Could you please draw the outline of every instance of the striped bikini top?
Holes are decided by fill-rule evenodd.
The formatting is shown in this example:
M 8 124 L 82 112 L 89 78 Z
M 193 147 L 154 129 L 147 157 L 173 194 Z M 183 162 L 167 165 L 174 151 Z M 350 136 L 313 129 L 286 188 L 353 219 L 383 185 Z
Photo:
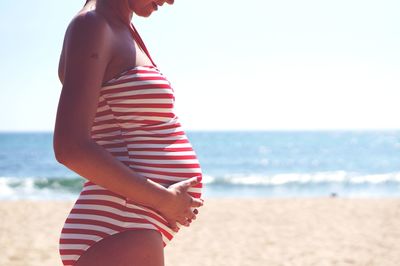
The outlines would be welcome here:
M 92 128 L 92 137 L 105 144 L 110 144 L 110 141 L 115 144 L 123 139 L 126 145 L 127 139 L 136 138 L 142 133 L 148 135 L 151 131 L 152 137 L 165 137 L 163 141 L 167 141 L 168 138 L 176 143 L 182 142 L 182 144 L 188 141 L 174 112 L 174 106 L 175 100 L 174 91 L 166 77 L 162 74 L 152 59 L 144 43 L 133 24 L 131 22 L 130 30 L 134 38 L 146 53 L 153 65 L 137 66 L 124 71 L 103 84 L 100 90 L 100 96 L 96 114 Z M 180 140 L 176 139 L 180 134 Z

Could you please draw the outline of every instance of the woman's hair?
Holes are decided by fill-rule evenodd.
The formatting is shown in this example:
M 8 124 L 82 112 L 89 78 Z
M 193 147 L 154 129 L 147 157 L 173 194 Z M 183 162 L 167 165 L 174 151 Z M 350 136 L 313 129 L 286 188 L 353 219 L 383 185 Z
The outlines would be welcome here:
M 86 0 L 85 4 L 83 5 L 86 6 L 86 4 L 91 0 Z

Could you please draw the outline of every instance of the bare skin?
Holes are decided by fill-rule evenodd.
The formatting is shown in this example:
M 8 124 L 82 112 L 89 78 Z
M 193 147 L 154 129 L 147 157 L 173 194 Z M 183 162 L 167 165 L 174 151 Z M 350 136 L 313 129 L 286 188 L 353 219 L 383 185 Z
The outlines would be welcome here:
M 123 71 L 135 66 L 146 65 L 153 65 L 145 53 L 135 41 L 126 26 L 121 24 L 121 22 L 114 18 L 115 15 L 106 10 L 109 7 L 100 0 L 97 4 L 98 7 L 95 7 L 97 1 L 91 1 L 83 8 L 77 14 L 78 17 L 91 16 L 99 16 L 103 19 L 107 20 L 107 26 L 111 28 L 109 33 L 104 38 L 110 45 L 111 59 L 106 68 L 103 79 L 104 83 Z M 69 38 L 70 32 L 67 30 L 60 58 L 59 69 L 59 77 L 61 82 L 64 83 L 64 79 L 66 56 L 65 50 L 66 48 L 66 43 Z M 132 13 L 120 14 L 125 15 L 127 19 L 131 20 L 132 16 Z M 159 4 L 165 1 L 157 1 Z M 109 1 L 103 1 L 106 3 Z
M 88 249 L 78 260 L 74 266 L 154 266 L 159 266 L 164 265 L 164 261 L 163 246 L 160 234 L 154 230 L 136 230 L 134 231 L 127 231 L 113 235 L 103 240 L 98 242 Z
M 53 142 L 55 155 L 58 161 L 85 178 L 112 191 L 129 198 L 140 204 L 156 209 L 163 215 L 175 232 L 179 230 L 177 223 L 188 227 L 191 221 L 196 219 L 197 210 L 190 210 L 204 205 L 202 200 L 191 197 L 187 192 L 189 187 L 194 186 L 200 182 L 196 177 L 175 184 L 166 188 L 142 176 L 124 165 L 103 148 L 91 139 L 90 131 L 97 109 L 99 93 L 102 84 L 122 72 L 135 66 L 146 65 L 151 65 L 151 61 L 135 42 L 127 26 L 123 21 L 129 23 L 134 13 L 145 17 L 150 16 L 154 9 L 150 0 L 97 0 L 97 6 L 94 1 L 89 2 L 72 20 L 66 32 L 59 67 L 59 74 L 60 80 L 63 85 L 58 107 Z M 99 241 L 91 247 L 78 259 L 77 266 L 107 265 L 132 266 L 164 266 L 162 238 L 156 230 L 139 230 L 122 232 Z M 156 0 L 159 5 L 163 4 L 166 0 Z M 111 12 L 110 7 L 119 12 Z M 174 1 L 169 0 L 170 5 Z

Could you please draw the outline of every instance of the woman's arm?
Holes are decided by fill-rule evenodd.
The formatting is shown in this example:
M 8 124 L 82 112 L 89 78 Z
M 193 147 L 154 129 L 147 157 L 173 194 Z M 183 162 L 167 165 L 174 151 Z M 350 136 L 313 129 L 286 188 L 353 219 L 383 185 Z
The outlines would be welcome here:
M 190 197 L 186 190 L 198 182 L 194 179 L 189 180 L 170 189 L 164 187 L 142 176 L 118 160 L 92 139 L 90 134 L 92 125 L 97 109 L 99 95 L 107 65 L 111 58 L 111 48 L 112 31 L 104 19 L 91 12 L 84 15 L 80 15 L 73 20 L 67 30 L 65 45 L 65 62 L 64 81 L 58 107 L 53 142 L 56 159 L 61 163 L 81 176 L 109 190 L 133 200 L 138 203 L 157 209 L 165 216 L 173 229 L 177 231 L 176 222 L 187 225 L 186 218 L 193 219 L 195 215 L 190 211 L 190 207 L 198 207 L 203 204 L 200 200 Z

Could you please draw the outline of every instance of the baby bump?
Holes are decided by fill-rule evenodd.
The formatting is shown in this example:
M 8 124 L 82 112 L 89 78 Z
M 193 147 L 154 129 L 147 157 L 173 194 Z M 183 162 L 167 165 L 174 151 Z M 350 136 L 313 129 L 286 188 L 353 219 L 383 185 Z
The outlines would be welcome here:
M 138 141 L 133 144 L 128 145 L 129 159 L 128 166 L 136 172 L 166 187 L 178 182 L 194 177 L 202 176 L 202 170 L 196 154 L 190 144 L 186 141 L 179 142 L 175 140 L 171 143 L 166 140 L 161 140 L 150 143 L 148 141 L 142 146 Z M 203 185 L 200 181 L 200 183 L 188 189 L 188 193 L 193 197 L 200 198 Z

